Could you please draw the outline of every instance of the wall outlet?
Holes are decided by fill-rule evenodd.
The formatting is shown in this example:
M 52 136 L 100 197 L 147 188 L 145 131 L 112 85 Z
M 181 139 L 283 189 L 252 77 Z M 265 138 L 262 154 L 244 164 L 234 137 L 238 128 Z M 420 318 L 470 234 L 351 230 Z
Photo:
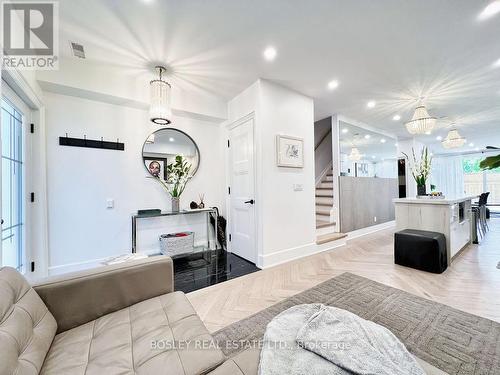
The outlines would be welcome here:
M 377 218 L 378 217 L 374 216 L 374 222 L 377 222 Z
M 107 199 L 106 202 L 106 208 L 110 209 L 114 208 L 114 200 L 112 199 Z
M 303 191 L 303 184 L 293 184 L 293 190 L 296 191 Z

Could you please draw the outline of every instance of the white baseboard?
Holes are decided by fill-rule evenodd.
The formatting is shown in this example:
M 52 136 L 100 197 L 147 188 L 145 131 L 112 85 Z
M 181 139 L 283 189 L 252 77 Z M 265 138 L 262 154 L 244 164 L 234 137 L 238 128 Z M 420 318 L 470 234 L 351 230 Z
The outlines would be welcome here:
M 269 254 L 259 255 L 258 263 L 258 267 L 263 268 L 267 268 L 312 255 L 346 245 L 346 237 L 338 240 L 319 245 L 315 243 L 311 243 L 300 246 L 277 251 Z
M 350 232 L 347 233 L 347 240 L 349 240 L 373 233 L 383 230 L 391 228 L 395 226 L 395 220 L 383 223 L 360 229 Z
M 53 266 L 48 266 L 48 272 L 49 276 L 58 275 L 70 272 L 78 271 L 93 268 L 99 267 L 104 265 L 103 262 L 112 256 L 107 256 L 107 257 L 79 262 L 69 263 L 61 265 Z M 116 254 L 116 256 L 123 255 L 123 253 L 119 254 Z

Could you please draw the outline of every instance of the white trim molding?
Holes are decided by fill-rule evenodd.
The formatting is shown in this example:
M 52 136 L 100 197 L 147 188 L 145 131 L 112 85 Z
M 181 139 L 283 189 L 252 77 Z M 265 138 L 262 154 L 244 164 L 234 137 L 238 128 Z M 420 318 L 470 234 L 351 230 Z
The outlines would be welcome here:
M 332 241 L 324 244 L 318 245 L 315 243 L 311 243 L 291 248 L 280 250 L 267 254 L 259 255 L 258 266 L 263 269 L 275 266 L 309 256 L 340 247 L 346 245 L 346 237 L 338 240 Z
M 387 222 L 363 228 L 353 231 L 347 233 L 347 241 L 364 236 L 370 234 L 383 230 L 395 227 L 395 220 L 392 220 Z

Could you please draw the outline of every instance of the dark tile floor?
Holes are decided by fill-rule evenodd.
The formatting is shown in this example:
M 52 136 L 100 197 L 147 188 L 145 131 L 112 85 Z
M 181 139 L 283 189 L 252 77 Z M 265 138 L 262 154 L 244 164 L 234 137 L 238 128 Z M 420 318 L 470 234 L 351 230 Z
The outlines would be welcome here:
M 231 253 L 221 250 L 205 252 L 179 258 L 174 258 L 174 286 L 176 291 L 182 291 L 186 293 L 238 277 L 260 270 L 254 264 Z

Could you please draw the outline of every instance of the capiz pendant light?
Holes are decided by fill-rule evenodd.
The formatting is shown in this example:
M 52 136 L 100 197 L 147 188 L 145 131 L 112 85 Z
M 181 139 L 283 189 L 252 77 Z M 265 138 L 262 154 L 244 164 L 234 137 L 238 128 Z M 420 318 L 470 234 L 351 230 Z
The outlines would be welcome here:
M 351 150 L 350 156 L 349 154 L 348 156 L 349 160 L 353 161 L 357 161 L 361 160 L 362 156 L 358 148 L 354 147 Z
M 433 129 L 436 123 L 436 118 L 429 115 L 429 114 L 425 106 L 421 105 L 416 108 L 413 116 L 410 121 L 406 122 L 405 126 L 410 134 L 429 134 Z
M 443 147 L 448 149 L 461 147 L 466 143 L 466 139 L 462 137 L 456 129 L 451 129 L 445 139 L 442 142 Z
M 160 78 L 150 81 L 151 98 L 150 109 L 150 118 L 153 123 L 160 125 L 167 125 L 171 123 L 172 114 L 170 105 L 171 95 L 171 87 L 169 83 L 162 79 L 162 75 L 166 70 L 166 68 L 162 66 L 156 66 L 155 68 Z

